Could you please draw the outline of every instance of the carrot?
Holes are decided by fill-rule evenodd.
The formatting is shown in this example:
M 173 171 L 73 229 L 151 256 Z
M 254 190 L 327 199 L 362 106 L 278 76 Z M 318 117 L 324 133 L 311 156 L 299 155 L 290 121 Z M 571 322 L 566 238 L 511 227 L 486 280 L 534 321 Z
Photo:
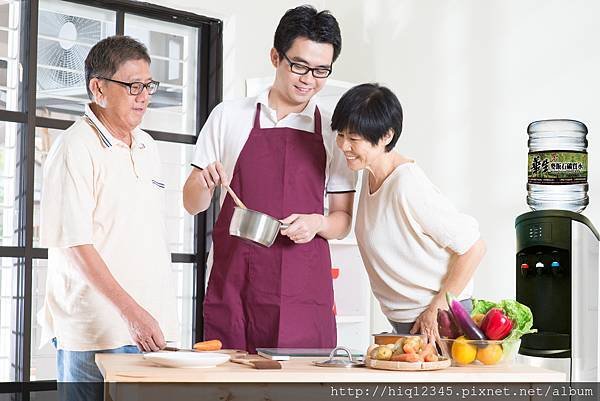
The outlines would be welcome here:
M 202 351 L 214 351 L 219 350 L 222 348 L 222 344 L 220 340 L 216 339 L 215 340 L 211 340 L 199 342 L 194 344 L 193 347 L 195 350 Z
M 408 362 L 417 362 L 421 361 L 422 362 L 423 360 L 420 355 L 419 355 L 415 353 L 406 353 L 404 354 L 400 354 L 396 356 L 393 360 L 395 361 Z
M 436 351 L 433 345 L 429 343 L 430 344 L 426 344 L 420 352 L 419 352 L 424 359 L 426 359 L 427 356 L 436 354 Z

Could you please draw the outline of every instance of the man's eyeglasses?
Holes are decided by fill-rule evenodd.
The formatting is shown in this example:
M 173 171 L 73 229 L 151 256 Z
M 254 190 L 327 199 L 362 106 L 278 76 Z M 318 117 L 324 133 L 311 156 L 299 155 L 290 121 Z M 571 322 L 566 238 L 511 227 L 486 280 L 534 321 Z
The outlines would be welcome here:
M 129 88 L 129 94 L 135 96 L 140 95 L 145 87 L 149 95 L 155 94 L 158 89 L 160 82 L 156 81 L 151 81 L 147 83 L 139 82 L 125 82 L 112 79 L 104 77 L 96 77 L 102 79 L 119 84 L 120 84 Z
M 298 75 L 305 75 L 310 72 L 312 73 L 313 77 L 318 79 L 327 78 L 332 72 L 332 68 L 324 68 L 322 67 L 312 68 L 302 64 L 291 61 L 285 53 L 281 53 L 290 66 L 290 71 Z

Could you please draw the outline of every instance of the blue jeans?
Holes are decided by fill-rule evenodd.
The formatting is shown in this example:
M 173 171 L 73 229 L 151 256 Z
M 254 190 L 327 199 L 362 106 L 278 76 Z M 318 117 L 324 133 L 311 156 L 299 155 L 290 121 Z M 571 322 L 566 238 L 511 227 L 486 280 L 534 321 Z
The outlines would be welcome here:
M 403 322 L 396 322 L 388 319 L 392 326 L 394 333 L 399 334 L 408 334 L 415 322 L 401 323 Z M 471 298 L 460 301 L 461 304 L 470 315 L 473 308 L 472 305 L 472 301 Z
M 128 345 L 119 348 L 89 351 L 70 351 L 61 349 L 57 349 L 57 374 L 58 390 L 61 401 L 84 400 L 102 400 L 103 396 L 103 378 L 95 362 L 95 353 L 139 353 L 137 346 Z M 55 338 L 52 341 L 55 347 L 57 347 L 57 342 Z

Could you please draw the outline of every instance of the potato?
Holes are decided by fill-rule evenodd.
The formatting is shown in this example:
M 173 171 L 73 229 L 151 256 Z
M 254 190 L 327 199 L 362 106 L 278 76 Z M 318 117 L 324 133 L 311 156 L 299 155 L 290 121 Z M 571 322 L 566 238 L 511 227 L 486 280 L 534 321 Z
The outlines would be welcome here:
M 417 336 L 409 336 L 411 337 L 406 337 L 406 338 L 403 345 L 403 349 L 405 353 L 415 353 L 419 352 L 422 347 L 422 342 L 421 337 Z
M 393 351 L 392 355 L 400 355 L 404 353 L 403 349 L 401 348 L 397 348 L 397 349 Z
M 378 349 L 381 346 L 375 345 L 370 347 L 369 348 L 368 354 L 371 359 L 377 359 Z
M 376 355 L 375 359 L 380 360 L 388 360 L 391 358 L 392 354 L 392 350 L 389 348 L 385 346 L 381 346 L 376 349 Z

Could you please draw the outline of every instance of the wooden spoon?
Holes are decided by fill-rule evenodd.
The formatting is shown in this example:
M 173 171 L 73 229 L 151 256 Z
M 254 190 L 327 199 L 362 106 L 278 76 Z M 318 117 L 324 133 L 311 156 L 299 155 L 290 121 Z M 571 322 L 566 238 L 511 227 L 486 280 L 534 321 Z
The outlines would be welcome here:
M 242 208 L 243 209 L 247 209 L 247 208 L 244 204 L 238 197 L 235 193 L 230 187 L 230 186 L 223 184 L 223 185 L 234 201 L 238 207 Z

